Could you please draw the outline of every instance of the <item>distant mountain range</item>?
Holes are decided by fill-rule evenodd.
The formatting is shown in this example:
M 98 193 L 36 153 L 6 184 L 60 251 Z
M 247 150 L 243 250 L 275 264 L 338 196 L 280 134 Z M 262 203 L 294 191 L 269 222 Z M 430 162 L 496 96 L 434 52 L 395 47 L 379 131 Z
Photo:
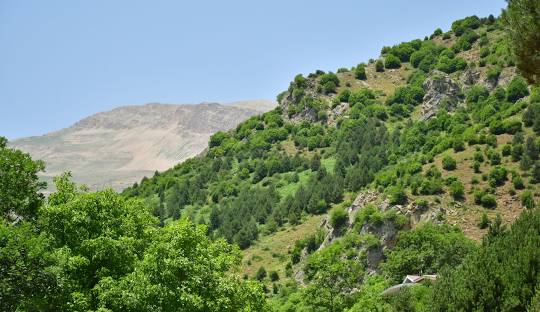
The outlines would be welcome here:
M 46 162 L 46 172 L 41 175 L 48 184 L 48 191 L 52 190 L 52 178 L 67 170 L 72 171 L 75 182 L 88 185 L 92 189 L 99 189 L 110 186 L 117 190 L 123 189 L 144 177 L 153 175 L 156 170 L 161 171 L 200 153 L 207 147 L 209 137 L 215 132 L 233 128 L 242 121 L 250 117 L 270 110 L 276 106 L 276 102 L 265 100 L 253 100 L 226 104 L 210 103 L 173 105 L 156 103 L 119 107 L 110 111 L 98 113 L 83 119 L 67 128 L 43 135 L 17 139 L 9 144 L 13 147 L 28 152 L 35 159 L 40 159 Z

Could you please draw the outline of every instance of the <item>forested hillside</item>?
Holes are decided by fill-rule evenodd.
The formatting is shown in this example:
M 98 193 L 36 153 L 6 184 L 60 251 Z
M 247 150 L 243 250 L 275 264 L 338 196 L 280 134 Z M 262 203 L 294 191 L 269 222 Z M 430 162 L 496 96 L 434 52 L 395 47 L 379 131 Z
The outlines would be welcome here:
M 207 225 L 210 237 L 222 237 L 246 250 L 242 266 L 246 277 L 264 281 L 277 310 L 316 309 L 338 311 L 347 308 L 360 311 L 365 303 L 353 305 L 366 293 L 378 297 L 385 287 L 398 283 L 408 274 L 441 274 L 446 266 L 458 266 L 467 255 L 474 253 L 490 228 L 511 223 L 526 210 L 537 206 L 540 172 L 537 119 L 540 94 L 519 75 L 500 19 L 471 16 L 455 22 L 447 33 L 438 28 L 429 37 L 382 48 L 381 58 L 331 72 L 317 71 L 307 76 L 297 75 L 289 88 L 278 96 L 279 108 L 242 123 L 234 131 L 218 133 L 211 138 L 209 151 L 205 156 L 188 161 L 126 190 L 123 195 L 144 198 L 164 224 L 182 216 Z M 427 298 L 432 287 L 428 287 L 416 296 Z M 380 303 L 391 305 L 392 300 L 380 297 Z
M 108 190 L 90 194 L 69 181 L 69 173 L 55 179 L 58 191 L 44 201 L 35 175 L 43 166 L 0 142 L 3 175 L 0 186 L 3 218 L 0 229 L 1 303 L 2 310 L 85 311 L 540 311 L 540 211 L 538 207 L 540 192 L 540 89 L 537 82 L 539 69 L 523 72 L 523 61 L 510 34 L 518 28 L 511 20 L 521 13 L 539 17 L 538 5 L 533 13 L 511 5 L 501 18 L 470 16 L 454 22 L 450 30 L 437 29 L 427 37 L 382 48 L 379 58 L 331 72 L 317 71 L 306 76 L 296 75 L 287 90 L 277 96 L 279 107 L 241 123 L 233 130 L 212 135 L 206 153 L 137 183 L 120 194 Z M 406 275 L 419 275 L 425 281 L 400 285 Z

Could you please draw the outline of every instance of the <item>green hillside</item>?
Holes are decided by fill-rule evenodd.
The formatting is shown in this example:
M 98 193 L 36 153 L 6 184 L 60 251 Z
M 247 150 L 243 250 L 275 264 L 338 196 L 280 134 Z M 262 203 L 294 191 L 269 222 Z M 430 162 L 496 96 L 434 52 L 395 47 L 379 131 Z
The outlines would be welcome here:
M 382 48 L 380 57 L 333 72 L 320 71 L 294 77 L 287 90 L 277 96 L 278 108 L 247 120 L 233 130 L 214 134 L 205 153 L 147 178 L 118 194 L 110 190 L 90 193 L 70 182 L 68 173 L 56 179 L 58 191 L 45 200 L 36 195 L 40 188 L 35 174 L 42 166 L 22 153 L 7 148 L 0 139 L 0 158 L 26 165 L 0 167 L 14 181 L 2 194 L 12 205 L 1 206 L 4 217 L 0 229 L 1 294 L 6 298 L 0 305 L 6 311 L 496 311 L 538 311 L 540 307 L 540 148 L 540 87 L 531 83 L 531 73 L 523 74 L 523 61 L 512 52 L 512 38 L 507 35 L 502 18 L 470 16 L 454 22 L 447 32 L 437 29 L 430 36 Z M 406 275 L 437 276 L 389 294 L 385 289 L 402 282 Z M 30 184 L 27 194 L 17 186 Z
M 428 37 L 383 48 L 380 58 L 332 72 L 317 71 L 307 76 L 297 75 L 286 91 L 278 95 L 279 107 L 273 111 L 251 119 L 239 125 L 235 131 L 215 134 L 205 155 L 147 179 L 125 191 L 123 195 L 144 198 L 164 223 L 179 217 L 187 217 L 195 222 L 207 224 L 210 237 L 223 237 L 245 249 L 242 269 L 246 277 L 262 279 L 277 306 L 324 306 L 307 300 L 311 286 L 320 290 L 318 274 L 323 274 L 333 262 L 343 262 L 352 255 L 348 269 L 358 266 L 355 279 L 348 287 L 350 292 L 365 280 L 380 277 L 380 283 L 397 283 L 407 274 L 438 273 L 450 260 L 435 264 L 414 264 L 395 272 L 388 269 L 394 245 L 399 243 L 400 231 L 426 227 L 430 224 L 441 224 L 432 231 L 453 231 L 471 253 L 497 217 L 509 225 L 526 209 L 538 206 L 540 169 L 536 123 L 538 90 L 530 90 L 525 80 L 518 75 L 508 42 L 499 20 L 492 17 L 482 19 L 472 16 L 453 23 L 452 30 L 445 33 L 438 29 Z M 346 214 L 352 202 L 367 192 L 375 192 L 375 198 Z M 329 305 L 351 306 L 356 295 L 345 296 L 346 289 L 337 289 L 335 296 L 345 297 Z M 345 214 L 342 231 L 322 224 L 330 224 L 333 214 Z M 385 238 L 388 233 L 379 233 L 378 224 L 392 225 L 391 239 Z M 366 262 L 373 250 L 381 254 L 375 264 Z M 333 237 L 328 247 L 318 248 L 325 238 Z M 360 218 L 366 207 L 371 207 L 371 216 Z

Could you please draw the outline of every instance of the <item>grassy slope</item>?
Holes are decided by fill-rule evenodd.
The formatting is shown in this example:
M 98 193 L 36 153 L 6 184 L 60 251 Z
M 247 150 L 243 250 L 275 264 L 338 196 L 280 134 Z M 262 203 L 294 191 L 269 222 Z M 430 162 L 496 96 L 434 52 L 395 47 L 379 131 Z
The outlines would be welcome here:
M 289 252 L 294 246 L 295 242 L 316 232 L 320 225 L 325 215 L 317 215 L 315 216 L 308 216 L 300 225 L 294 226 L 285 226 L 280 230 L 272 234 L 265 236 L 260 239 L 253 245 L 244 251 L 241 270 L 250 277 L 254 277 L 258 269 L 263 265 L 268 272 L 276 270 L 281 278 L 285 277 L 285 264 L 290 260 Z

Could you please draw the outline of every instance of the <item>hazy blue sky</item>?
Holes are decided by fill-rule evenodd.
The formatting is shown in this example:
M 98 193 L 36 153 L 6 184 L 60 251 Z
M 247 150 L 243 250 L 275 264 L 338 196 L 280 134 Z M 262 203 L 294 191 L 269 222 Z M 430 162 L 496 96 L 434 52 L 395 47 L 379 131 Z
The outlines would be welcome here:
M 37 135 L 68 126 L 85 116 L 121 105 L 152 102 L 175 103 L 198 103 L 204 101 L 228 102 L 237 100 L 263 98 L 274 99 L 276 94 L 287 88 L 290 80 L 298 73 L 308 73 L 317 69 L 332 70 L 377 57 L 382 46 L 424 37 L 438 27 L 447 30 L 453 20 L 475 14 L 481 16 L 498 15 L 506 3 L 502 0 L 443 0 L 439 1 L 389 0 L 366 1 L 356 0 L 278 0 L 267 1 L 245 0 L 150 1 L 90 0 L 84 1 L 0 0 L 0 134 L 12 139 L 23 136 Z

